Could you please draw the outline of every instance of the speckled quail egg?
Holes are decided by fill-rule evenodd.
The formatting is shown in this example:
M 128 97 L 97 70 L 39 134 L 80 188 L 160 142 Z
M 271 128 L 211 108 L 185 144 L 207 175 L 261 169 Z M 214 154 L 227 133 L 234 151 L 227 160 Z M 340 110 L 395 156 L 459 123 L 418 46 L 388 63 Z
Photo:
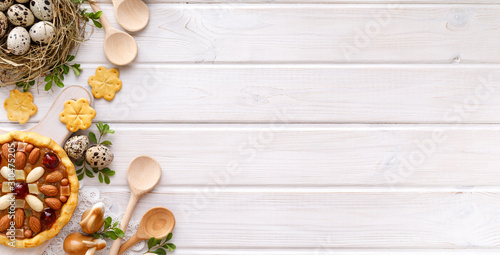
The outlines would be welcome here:
M 17 55 L 23 55 L 29 51 L 31 41 L 30 38 L 28 31 L 23 27 L 16 27 L 8 34 L 7 41 L 7 46 L 8 50 L 10 50 L 12 54 Z
M 52 23 L 47 21 L 41 21 L 36 23 L 30 28 L 29 33 L 32 41 L 38 44 L 47 44 L 50 40 L 56 36 L 56 32 L 54 27 Z
M 21 4 L 27 3 L 31 0 L 14 0 L 18 3 L 23 3 Z
M 6 16 L 1 12 L 0 13 L 0 38 L 1 38 L 6 34 L 8 27 L 8 21 Z
M 54 15 L 53 8 L 53 4 L 51 0 L 31 0 L 29 5 L 32 12 L 33 12 L 34 16 L 40 20 L 46 21 L 50 21 L 53 19 Z
M 14 4 L 14 0 L 0 0 L 0 11 L 5 11 L 11 6 Z
M 84 135 L 79 135 L 81 136 L 74 136 L 67 140 L 64 146 L 64 149 L 68 155 L 69 156 L 74 159 L 78 159 L 82 158 L 89 145 L 89 139 L 88 137 Z
M 34 17 L 32 12 L 28 8 L 21 4 L 15 4 L 10 7 L 9 8 L 7 12 L 7 16 L 12 25 L 25 27 L 30 26 L 34 23 Z
M 87 149 L 87 150 L 85 154 L 85 160 L 93 167 L 99 167 L 97 168 L 109 166 L 108 165 L 113 161 L 114 156 L 110 149 L 105 146 L 101 145 L 94 145 Z

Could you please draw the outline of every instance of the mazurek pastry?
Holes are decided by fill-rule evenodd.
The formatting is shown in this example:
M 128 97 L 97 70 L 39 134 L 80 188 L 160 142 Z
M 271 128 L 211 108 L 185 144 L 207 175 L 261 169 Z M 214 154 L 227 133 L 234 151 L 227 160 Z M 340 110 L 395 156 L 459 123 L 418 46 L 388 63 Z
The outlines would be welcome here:
M 0 136 L 0 143 L 2 151 L 0 159 L 0 182 L 1 186 L 0 209 L 0 243 L 4 245 L 19 248 L 26 248 L 35 247 L 56 236 L 70 220 L 77 205 L 79 185 L 74 166 L 64 150 L 54 141 L 37 133 L 29 132 L 14 131 Z

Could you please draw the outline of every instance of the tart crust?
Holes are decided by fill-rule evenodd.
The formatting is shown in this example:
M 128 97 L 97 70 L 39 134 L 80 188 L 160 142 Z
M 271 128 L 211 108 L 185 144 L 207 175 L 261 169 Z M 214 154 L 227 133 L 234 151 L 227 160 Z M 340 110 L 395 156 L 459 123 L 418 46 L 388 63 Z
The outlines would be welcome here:
M 60 215 L 50 228 L 41 232 L 34 236 L 35 237 L 15 241 L 15 248 L 29 248 L 36 247 L 42 244 L 46 241 L 56 236 L 70 220 L 78 203 L 79 182 L 75 171 L 75 167 L 65 152 L 56 142 L 49 138 L 33 132 L 12 131 L 12 132 L 6 134 L 0 135 L 0 144 L 16 140 L 24 142 L 31 143 L 36 146 L 49 148 L 54 151 L 60 159 L 60 163 L 65 166 L 67 173 L 67 177 L 69 181 L 71 189 L 71 193 L 67 201 L 60 210 Z M 0 235 L 0 244 L 10 247 L 13 247 L 9 238 L 3 235 Z

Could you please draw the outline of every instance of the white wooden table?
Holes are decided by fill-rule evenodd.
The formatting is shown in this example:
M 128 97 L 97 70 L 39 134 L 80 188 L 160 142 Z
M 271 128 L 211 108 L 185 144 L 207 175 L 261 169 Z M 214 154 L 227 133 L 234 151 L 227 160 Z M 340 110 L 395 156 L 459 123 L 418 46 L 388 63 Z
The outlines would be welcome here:
M 204 0 L 147 0 L 151 10 L 150 26 L 135 35 L 140 49 L 138 58 L 132 65 L 120 69 L 124 86 L 113 102 L 96 100 L 97 120 L 110 123 L 117 133 L 111 137 L 115 159 L 111 167 L 118 172 L 108 187 L 93 180 L 85 183 L 97 186 L 104 195 L 114 198 L 117 208 L 125 207 L 129 196 L 125 174 L 129 160 L 140 154 L 152 155 L 162 164 L 164 174 L 159 187 L 141 200 L 133 217 L 137 219 L 150 207 L 160 205 L 170 208 L 178 218 L 173 241 L 182 255 L 236 254 L 372 254 L 415 254 L 424 250 L 430 254 L 498 254 L 500 246 L 500 9 L 496 0 Z M 100 64 L 111 67 L 102 53 L 103 31 L 97 30 L 75 59 L 85 68 L 80 78 L 70 75 L 65 84 L 87 85 L 86 80 Z M 33 91 L 39 111 L 27 126 L 39 121 L 61 89 L 46 94 L 41 87 L 39 92 Z M 108 1 L 102 7 L 106 16 L 118 27 Z M 3 112 L 3 127 L 20 128 L 7 122 Z M 10 88 L 0 88 L 3 98 Z

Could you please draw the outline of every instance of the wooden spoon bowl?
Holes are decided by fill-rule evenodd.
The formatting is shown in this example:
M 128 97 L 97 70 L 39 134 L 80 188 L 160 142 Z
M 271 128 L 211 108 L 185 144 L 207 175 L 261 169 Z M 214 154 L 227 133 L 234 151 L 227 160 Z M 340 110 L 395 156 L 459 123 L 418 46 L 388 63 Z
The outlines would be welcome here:
M 127 250 L 136 243 L 141 240 L 146 240 L 154 237 L 157 239 L 162 239 L 166 237 L 172 231 L 175 226 L 175 218 L 172 212 L 166 208 L 162 207 L 154 207 L 147 211 L 140 221 L 139 228 L 135 235 L 125 242 L 119 249 L 118 254 L 121 254 Z
M 148 24 L 150 15 L 148 6 L 141 0 L 115 0 L 113 1 L 116 18 L 119 24 L 126 30 L 132 32 L 136 32 L 141 30 L 145 28 Z

